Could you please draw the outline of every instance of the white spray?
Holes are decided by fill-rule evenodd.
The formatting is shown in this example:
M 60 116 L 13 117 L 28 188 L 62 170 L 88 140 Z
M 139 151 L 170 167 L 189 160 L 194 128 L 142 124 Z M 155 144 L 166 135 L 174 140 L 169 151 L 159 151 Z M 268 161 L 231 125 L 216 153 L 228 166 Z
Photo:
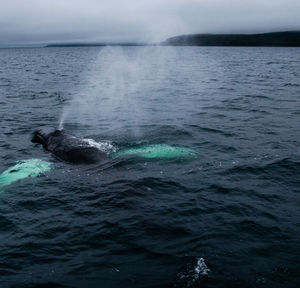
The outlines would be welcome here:
M 69 121 L 73 124 L 75 123 L 85 125 L 107 125 L 118 131 L 124 128 L 124 126 L 130 127 L 137 133 L 140 122 L 151 117 L 143 99 L 145 95 L 152 93 L 151 89 L 156 86 L 161 86 L 161 82 L 165 81 L 170 70 L 166 69 L 170 58 L 174 57 L 174 49 L 169 47 L 148 46 L 140 47 L 119 47 L 115 46 L 111 47 L 108 46 L 101 49 L 97 57 L 86 73 L 83 77 L 82 86 L 79 92 L 75 93 L 69 103 L 64 107 L 59 124 L 59 129 L 62 129 L 64 124 Z M 129 112 L 132 117 L 128 117 Z M 131 123 L 127 119 L 131 118 Z

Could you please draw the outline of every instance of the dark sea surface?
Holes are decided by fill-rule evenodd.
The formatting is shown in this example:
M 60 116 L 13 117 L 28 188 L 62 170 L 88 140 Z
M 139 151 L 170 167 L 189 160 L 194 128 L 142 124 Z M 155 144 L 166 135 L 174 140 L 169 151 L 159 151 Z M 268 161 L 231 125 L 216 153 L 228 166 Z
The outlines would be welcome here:
M 35 178 L 29 177 L 6 186 L 0 194 L 0 287 L 257 287 L 300 287 L 300 52 L 300 48 L 166 47 L 79 47 L 63 48 L 0 49 L 0 173 L 20 160 L 36 158 L 54 162 L 55 169 Z M 58 161 L 38 145 L 31 143 L 32 131 L 42 126 L 58 127 L 60 119 L 65 129 L 79 137 L 93 139 L 108 149 L 117 150 L 138 145 L 165 144 L 193 149 L 197 154 L 196 158 L 150 159 L 133 156 L 112 160 L 108 165 L 73 165 Z

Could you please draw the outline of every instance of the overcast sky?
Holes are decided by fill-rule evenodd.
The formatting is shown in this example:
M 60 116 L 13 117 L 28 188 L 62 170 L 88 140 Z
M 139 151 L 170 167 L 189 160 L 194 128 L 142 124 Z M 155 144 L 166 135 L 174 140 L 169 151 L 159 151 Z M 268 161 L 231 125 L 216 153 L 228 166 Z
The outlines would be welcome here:
M 193 33 L 247 33 L 292 30 L 300 30 L 300 0 L 157 0 L 16 0 L 1 0 L 0 19 L 0 45 L 11 43 L 15 44 L 20 43 L 26 44 L 58 42 L 83 41 L 160 41 L 175 35 Z

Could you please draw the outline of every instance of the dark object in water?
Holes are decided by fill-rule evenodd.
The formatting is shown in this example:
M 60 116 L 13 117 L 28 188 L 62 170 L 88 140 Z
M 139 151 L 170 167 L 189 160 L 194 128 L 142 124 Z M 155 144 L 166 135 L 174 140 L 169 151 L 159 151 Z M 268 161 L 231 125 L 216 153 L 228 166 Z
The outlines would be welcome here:
M 70 134 L 64 130 L 57 130 L 50 128 L 40 129 L 34 132 L 32 142 L 42 144 L 43 148 L 50 152 L 54 155 L 59 159 L 67 162 L 79 164 L 87 164 L 96 163 L 107 158 L 107 154 L 96 147 L 91 145 L 87 141 L 78 138 Z

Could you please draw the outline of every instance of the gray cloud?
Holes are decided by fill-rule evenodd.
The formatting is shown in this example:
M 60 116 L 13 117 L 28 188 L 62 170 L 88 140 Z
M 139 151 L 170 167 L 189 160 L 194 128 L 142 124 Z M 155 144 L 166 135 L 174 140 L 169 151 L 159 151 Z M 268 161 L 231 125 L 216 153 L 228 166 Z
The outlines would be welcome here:
M 159 41 L 174 35 L 190 33 L 241 33 L 262 32 L 281 30 L 300 30 L 300 0 L 294 0 L 242 0 L 141 0 L 110 0 L 106 1 L 88 0 L 8 0 L 1 3 L 0 18 L 0 44 L 11 43 L 34 43 L 80 41 Z

